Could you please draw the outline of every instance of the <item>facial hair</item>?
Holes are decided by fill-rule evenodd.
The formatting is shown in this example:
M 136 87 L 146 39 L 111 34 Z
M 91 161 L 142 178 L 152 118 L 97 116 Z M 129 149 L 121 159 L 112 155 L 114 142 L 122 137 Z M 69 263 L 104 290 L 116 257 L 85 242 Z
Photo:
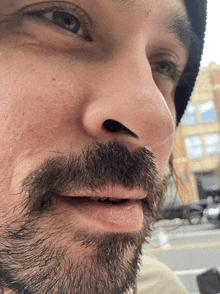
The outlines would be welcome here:
M 122 144 L 115 141 L 110 141 L 106 143 L 94 143 L 81 151 L 80 156 L 71 152 L 69 156 L 59 155 L 47 159 L 33 171 L 29 172 L 22 182 L 18 202 L 12 207 L 14 214 L 13 218 L 8 219 L 6 214 L 2 213 L 1 218 L 5 222 L 1 229 L 0 244 L 0 284 L 13 293 L 32 294 L 44 294 L 48 293 L 59 294 L 125 294 L 134 286 L 139 269 L 142 244 L 150 233 L 150 228 L 162 204 L 167 185 L 166 178 L 160 176 L 154 163 L 154 157 L 152 153 L 143 147 L 131 152 Z M 76 219 L 74 224 L 69 224 L 65 217 L 58 222 L 59 209 L 56 196 L 67 192 L 76 193 L 80 190 L 95 192 L 104 191 L 109 185 L 113 187 L 117 186 L 132 190 L 136 188 L 146 192 L 146 198 L 142 200 L 144 219 L 143 225 L 140 231 L 131 233 L 95 233 L 79 226 Z M 75 247 L 80 248 L 80 252 L 73 252 Z M 16 209 L 23 211 L 18 216 L 16 213 Z

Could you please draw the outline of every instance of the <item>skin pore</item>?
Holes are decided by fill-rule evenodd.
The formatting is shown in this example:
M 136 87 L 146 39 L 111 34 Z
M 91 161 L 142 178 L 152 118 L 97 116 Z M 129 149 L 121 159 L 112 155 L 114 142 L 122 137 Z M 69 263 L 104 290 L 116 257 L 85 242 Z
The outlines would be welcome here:
M 179 0 L 138 0 L 128 1 L 94 0 L 45 1 L 33 0 L 2 0 L 0 4 L 0 101 L 1 142 L 0 148 L 0 281 L 6 294 L 15 293 L 38 294 L 50 293 L 69 294 L 73 293 L 124 294 L 134 285 L 143 243 L 150 232 L 151 225 L 157 212 L 161 206 L 166 188 L 166 169 L 171 152 L 175 133 L 176 118 L 174 102 L 175 90 L 187 60 L 187 39 L 170 20 L 182 23 L 187 27 L 186 12 L 183 2 Z M 129 195 L 135 191 L 133 198 L 145 195 L 139 203 L 139 208 L 143 217 L 137 225 L 138 229 L 121 231 L 120 225 L 110 229 L 98 221 L 93 221 L 57 196 L 88 196 L 92 193 L 113 195 L 116 190 Z

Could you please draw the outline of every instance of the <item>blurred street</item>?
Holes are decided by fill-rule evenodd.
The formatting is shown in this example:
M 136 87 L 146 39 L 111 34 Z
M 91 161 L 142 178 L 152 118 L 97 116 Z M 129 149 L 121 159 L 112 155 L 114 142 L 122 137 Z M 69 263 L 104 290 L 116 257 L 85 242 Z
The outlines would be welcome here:
M 188 220 L 184 221 L 177 219 L 170 221 L 166 220 L 158 222 L 155 226 L 155 230 L 152 234 L 152 237 L 147 239 L 149 243 L 144 244 L 143 249 L 143 253 L 150 253 L 150 255 L 155 257 L 167 265 L 182 282 L 190 294 L 195 294 L 199 293 L 196 278 L 197 275 L 212 267 L 216 267 L 220 271 L 220 228 L 213 224 L 207 223 L 204 218 L 202 224 L 193 226 L 188 224 Z

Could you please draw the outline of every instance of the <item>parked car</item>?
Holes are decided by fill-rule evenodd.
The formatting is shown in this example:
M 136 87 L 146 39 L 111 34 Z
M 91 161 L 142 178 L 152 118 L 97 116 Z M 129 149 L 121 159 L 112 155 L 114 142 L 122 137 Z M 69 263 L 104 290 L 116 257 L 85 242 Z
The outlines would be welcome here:
M 176 197 L 174 198 L 169 198 L 165 199 L 165 200 L 159 215 L 158 220 L 167 219 L 173 219 L 177 218 L 184 219 L 188 219 L 189 223 L 193 225 L 196 224 L 200 224 L 203 216 L 203 210 L 204 210 L 203 206 L 196 203 L 182 204 L 181 205 L 180 198 Z
M 212 223 L 216 224 L 220 224 L 220 203 L 215 203 L 208 205 L 208 206 L 204 211 L 203 213 L 207 220 Z
M 205 209 L 208 205 L 213 204 L 219 203 L 220 202 L 220 198 L 219 195 L 217 195 L 214 197 L 213 198 L 210 194 L 206 199 L 202 199 L 197 202 L 196 203 L 203 207 Z
M 202 199 L 197 202 L 195 203 L 203 207 L 204 210 L 208 205 L 212 203 L 209 199 Z

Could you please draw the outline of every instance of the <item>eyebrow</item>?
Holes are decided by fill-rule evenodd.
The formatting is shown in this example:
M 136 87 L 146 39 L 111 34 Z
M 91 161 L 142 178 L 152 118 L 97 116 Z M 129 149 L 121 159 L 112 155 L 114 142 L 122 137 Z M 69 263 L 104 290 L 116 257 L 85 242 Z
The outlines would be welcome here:
M 196 36 L 194 32 L 193 33 L 192 25 L 188 17 L 179 10 L 175 10 L 170 16 L 167 23 L 165 27 L 165 31 L 174 35 L 181 43 L 185 49 L 189 50 L 189 47 L 192 39 L 196 38 Z
M 193 39 L 197 38 L 194 32 L 193 33 L 192 25 L 189 19 L 185 13 L 182 9 L 177 9 L 171 12 L 167 18 L 167 20 L 164 25 L 165 25 L 165 32 L 169 33 L 174 35 L 175 38 L 179 40 L 182 46 L 188 51 L 192 40 Z M 135 0 L 112 0 L 114 4 L 115 3 L 119 3 L 122 5 L 127 5 L 127 6 L 131 5 L 135 5 Z M 0 0 L 1 3 L 2 0 Z
M 182 46 L 188 51 L 190 46 L 191 40 L 196 38 L 196 36 L 194 32 L 193 33 L 192 25 L 189 19 L 185 13 L 182 9 L 176 9 L 170 14 L 165 24 L 165 32 L 169 33 L 174 35 L 175 38 L 179 40 Z M 130 5 L 135 5 L 135 0 L 111 0 L 115 3 L 120 3 L 120 4 L 129 6 Z

